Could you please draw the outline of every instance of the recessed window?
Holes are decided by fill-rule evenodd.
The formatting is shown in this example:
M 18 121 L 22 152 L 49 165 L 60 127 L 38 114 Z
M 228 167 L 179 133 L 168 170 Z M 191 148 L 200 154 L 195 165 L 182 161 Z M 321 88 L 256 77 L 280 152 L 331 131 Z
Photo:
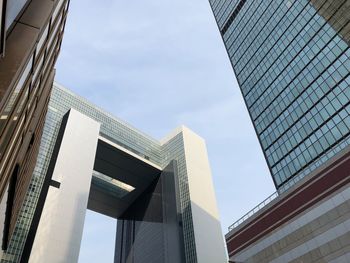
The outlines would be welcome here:
M 5 39 L 5 18 L 6 4 L 6 0 L 0 0 L 0 56 L 3 55 L 4 51 Z

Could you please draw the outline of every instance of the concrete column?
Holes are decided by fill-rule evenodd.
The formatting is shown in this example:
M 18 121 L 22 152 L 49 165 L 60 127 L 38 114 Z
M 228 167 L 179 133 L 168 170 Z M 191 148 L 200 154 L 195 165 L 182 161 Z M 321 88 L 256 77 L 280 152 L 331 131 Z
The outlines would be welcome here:
M 202 138 L 187 128 L 183 126 L 183 136 L 187 171 L 191 205 L 193 223 L 197 257 L 197 261 L 200 263 L 227 263 L 227 257 L 224 243 L 224 239 L 222 235 L 221 226 L 216 201 L 215 193 L 212 180 L 211 173 L 205 142 Z
M 78 260 L 81 241 L 93 169 L 99 133 L 100 124 L 71 108 L 52 176 L 53 182 L 49 188 L 37 231 L 34 241 L 29 262 L 41 263 L 64 263 L 77 262 Z

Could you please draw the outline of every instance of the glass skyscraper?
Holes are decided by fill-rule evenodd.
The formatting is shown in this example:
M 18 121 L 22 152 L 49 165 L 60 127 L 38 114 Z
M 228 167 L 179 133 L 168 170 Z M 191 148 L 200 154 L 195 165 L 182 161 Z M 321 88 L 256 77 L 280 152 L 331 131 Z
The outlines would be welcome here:
M 281 190 L 288 188 L 295 181 L 305 176 L 350 144 L 350 86 L 349 11 L 350 1 L 300 0 L 209 0 L 241 90 L 274 181 L 277 188 Z

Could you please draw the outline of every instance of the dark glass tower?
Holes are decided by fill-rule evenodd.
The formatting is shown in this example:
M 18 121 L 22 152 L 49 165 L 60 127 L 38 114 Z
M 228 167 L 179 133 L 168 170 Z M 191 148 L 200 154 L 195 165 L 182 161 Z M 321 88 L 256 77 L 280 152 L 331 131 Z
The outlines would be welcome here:
M 349 16 L 350 0 L 316 0 L 312 1 L 304 0 L 209 0 L 240 87 L 275 183 L 276 187 L 282 191 L 296 180 L 305 176 L 350 144 L 350 81 Z

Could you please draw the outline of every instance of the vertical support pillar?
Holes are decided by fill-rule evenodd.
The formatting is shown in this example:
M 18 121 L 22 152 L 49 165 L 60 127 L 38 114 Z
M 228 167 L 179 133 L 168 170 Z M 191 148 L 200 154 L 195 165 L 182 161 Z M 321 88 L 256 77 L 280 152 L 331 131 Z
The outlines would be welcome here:
M 187 128 L 183 126 L 183 136 L 188 182 L 191 201 L 191 207 L 197 258 L 197 262 L 204 263 L 227 263 L 227 257 L 224 240 L 221 229 L 214 188 L 212 180 L 211 173 L 205 142 L 202 138 Z
M 75 110 L 71 109 L 69 114 L 64 132 L 57 156 L 53 170 L 49 188 L 36 233 L 29 262 L 41 263 L 76 262 L 78 261 L 79 254 L 89 193 L 94 162 L 96 153 L 100 124 L 80 113 Z M 50 175 L 46 178 L 50 180 Z

